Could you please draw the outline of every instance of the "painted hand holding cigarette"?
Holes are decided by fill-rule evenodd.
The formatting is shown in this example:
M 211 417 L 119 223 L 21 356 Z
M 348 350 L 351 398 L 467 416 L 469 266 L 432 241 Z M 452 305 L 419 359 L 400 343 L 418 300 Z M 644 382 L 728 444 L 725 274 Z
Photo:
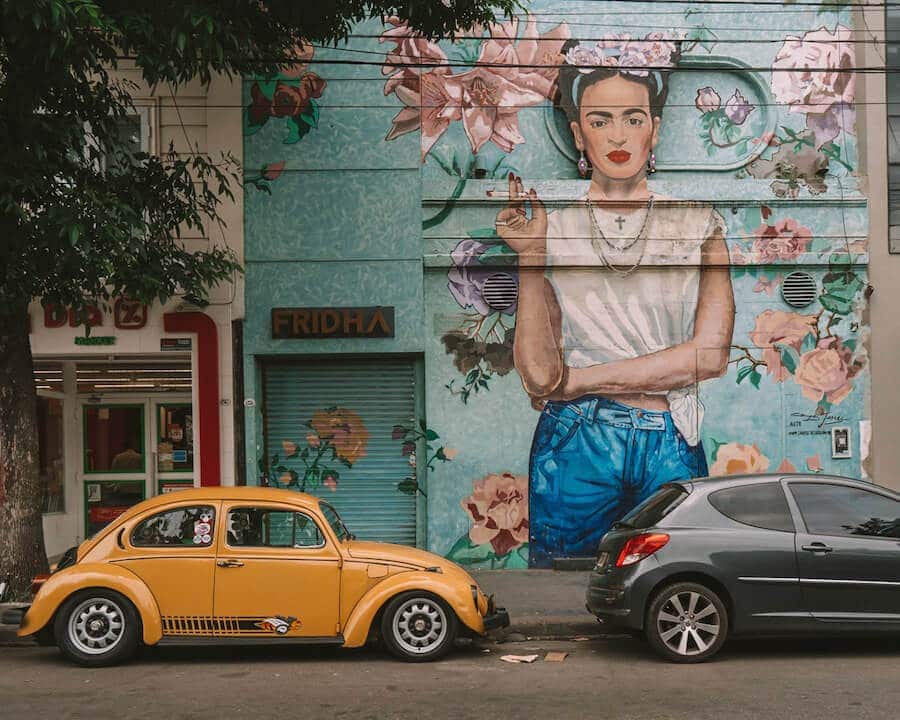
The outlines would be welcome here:
M 533 188 L 525 193 L 521 178 L 509 173 L 509 204 L 497 216 L 495 223 L 498 234 L 512 250 L 521 255 L 543 255 L 546 251 L 547 219 L 546 211 Z M 525 205 L 527 200 L 531 205 L 531 219 L 527 217 Z

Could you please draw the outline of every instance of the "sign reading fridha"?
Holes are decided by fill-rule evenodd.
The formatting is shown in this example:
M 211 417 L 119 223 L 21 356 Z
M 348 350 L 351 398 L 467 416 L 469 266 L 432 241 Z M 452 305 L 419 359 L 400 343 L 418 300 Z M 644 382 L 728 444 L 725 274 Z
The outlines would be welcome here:
M 394 337 L 394 306 L 377 306 L 375 307 L 321 308 L 272 308 L 272 337 L 277 339 L 336 338 L 387 338 Z

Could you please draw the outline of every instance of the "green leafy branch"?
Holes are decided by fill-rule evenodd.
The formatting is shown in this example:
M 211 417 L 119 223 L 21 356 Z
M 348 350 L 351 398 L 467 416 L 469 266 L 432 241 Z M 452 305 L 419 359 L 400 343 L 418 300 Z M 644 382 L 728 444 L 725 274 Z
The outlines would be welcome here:
M 411 464 L 415 462 L 415 452 L 419 443 L 423 443 L 426 449 L 426 459 L 424 465 L 429 471 L 435 471 L 435 464 L 439 461 L 443 463 L 451 461 L 456 456 L 456 451 L 443 445 L 437 446 L 437 442 L 440 438 L 439 434 L 427 426 L 423 418 L 417 425 L 394 424 L 391 435 L 392 439 L 402 441 L 401 451 L 403 456 L 408 456 L 412 459 Z M 420 493 L 423 497 L 427 497 L 415 477 L 407 477 L 397 485 L 398 490 L 406 494 L 413 494 Z

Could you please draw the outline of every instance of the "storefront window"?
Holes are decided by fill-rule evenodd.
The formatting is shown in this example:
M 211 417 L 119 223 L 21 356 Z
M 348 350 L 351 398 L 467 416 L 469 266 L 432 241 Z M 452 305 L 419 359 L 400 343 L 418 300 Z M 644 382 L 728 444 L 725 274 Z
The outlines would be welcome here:
M 192 408 L 190 404 L 166 404 L 158 406 L 157 426 L 158 434 L 157 457 L 157 471 L 162 472 L 193 472 L 193 433 Z
M 84 411 L 84 473 L 118 473 L 143 472 L 145 468 L 144 443 L 144 418 L 142 406 L 115 405 L 117 406 L 87 406 Z
M 65 512 L 64 497 L 64 446 L 63 403 L 61 399 L 42 397 L 38 397 L 37 407 L 38 417 L 39 465 L 40 480 L 44 490 L 43 513 Z
M 91 537 L 117 518 L 131 507 L 144 499 L 144 480 L 130 480 L 128 481 L 102 481 L 85 483 L 85 504 L 86 508 L 85 527 L 86 537 Z

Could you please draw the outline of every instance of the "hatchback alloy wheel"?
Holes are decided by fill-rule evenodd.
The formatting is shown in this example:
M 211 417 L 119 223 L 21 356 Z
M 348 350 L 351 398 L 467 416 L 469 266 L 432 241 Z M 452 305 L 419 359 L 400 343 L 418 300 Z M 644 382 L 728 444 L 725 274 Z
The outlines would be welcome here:
M 648 639 L 655 649 L 668 659 L 686 663 L 703 661 L 716 654 L 726 639 L 728 627 L 727 611 L 719 596 L 708 587 L 695 583 L 678 583 L 665 588 L 655 596 L 648 613 L 646 630 Z

